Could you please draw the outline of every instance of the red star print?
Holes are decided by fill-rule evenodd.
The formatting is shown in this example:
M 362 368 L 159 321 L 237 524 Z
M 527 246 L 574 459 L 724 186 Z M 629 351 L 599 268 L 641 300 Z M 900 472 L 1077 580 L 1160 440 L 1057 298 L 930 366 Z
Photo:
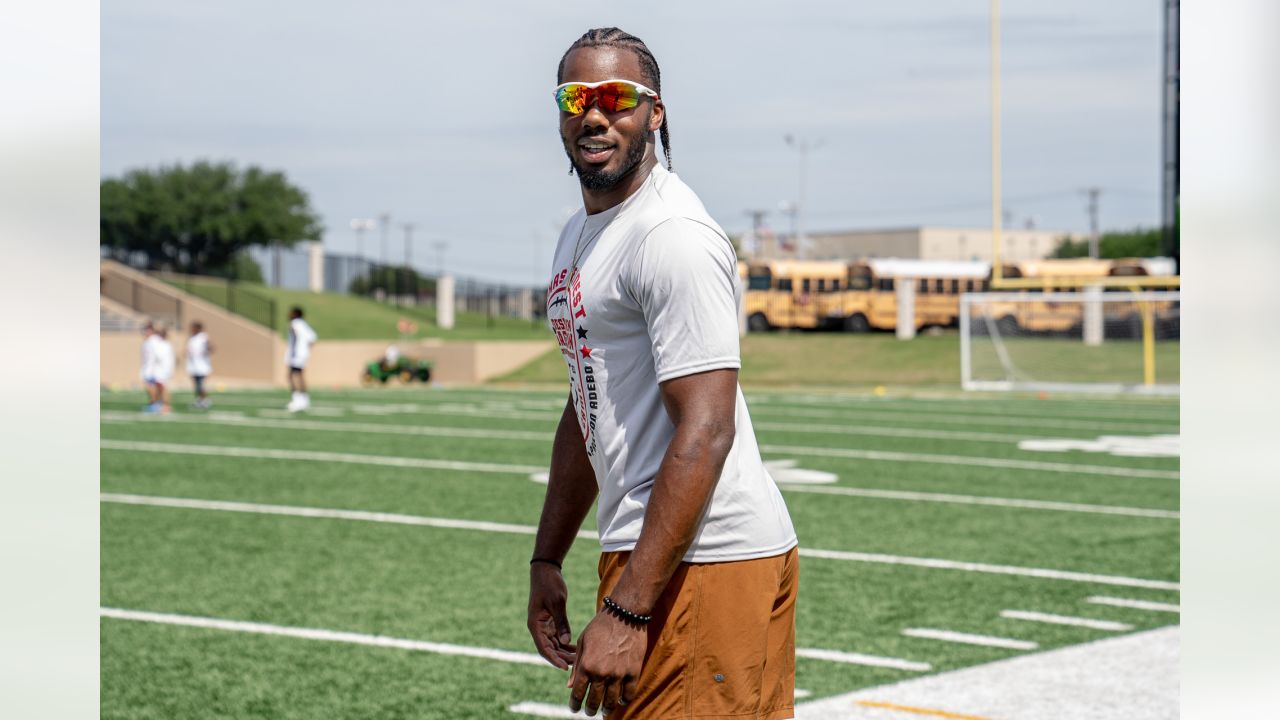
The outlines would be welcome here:
M 579 350 L 582 356 L 587 358 L 591 357 L 591 348 L 584 346 Z

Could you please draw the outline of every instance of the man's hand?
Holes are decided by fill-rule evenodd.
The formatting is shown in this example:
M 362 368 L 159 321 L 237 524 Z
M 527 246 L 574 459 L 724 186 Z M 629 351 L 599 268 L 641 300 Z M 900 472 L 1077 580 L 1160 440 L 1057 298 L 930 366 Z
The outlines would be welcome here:
M 553 665 L 567 671 L 576 661 L 577 655 L 566 614 L 567 587 L 559 569 L 547 563 L 535 562 L 530 565 L 530 590 L 527 625 L 539 653 Z
M 592 716 L 602 707 L 606 716 L 635 697 L 636 683 L 642 669 L 647 645 L 647 627 L 629 625 L 606 611 L 600 611 L 578 638 L 579 660 L 568 683 L 571 688 L 570 709 L 575 712 L 582 708 L 585 698 L 587 715 Z

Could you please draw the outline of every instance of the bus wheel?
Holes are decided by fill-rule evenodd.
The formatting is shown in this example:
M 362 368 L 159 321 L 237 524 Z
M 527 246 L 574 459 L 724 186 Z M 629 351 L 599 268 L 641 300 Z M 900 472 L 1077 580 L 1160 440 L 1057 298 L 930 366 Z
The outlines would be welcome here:
M 869 322 L 865 315 L 861 313 L 855 313 L 844 320 L 844 328 L 847 332 L 856 333 L 866 333 L 869 329 Z
M 770 331 L 771 327 L 766 317 L 763 313 L 754 313 L 748 319 L 748 327 L 751 332 L 765 332 Z
M 1016 319 L 1010 315 L 1005 315 L 998 319 L 996 325 L 999 332 L 1005 336 L 1016 334 L 1019 330 L 1019 325 Z

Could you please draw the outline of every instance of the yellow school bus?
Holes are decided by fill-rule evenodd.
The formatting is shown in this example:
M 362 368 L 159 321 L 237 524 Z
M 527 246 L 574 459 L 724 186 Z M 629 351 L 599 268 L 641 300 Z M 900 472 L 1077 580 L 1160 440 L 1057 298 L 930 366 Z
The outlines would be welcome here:
M 847 267 L 843 261 L 816 261 L 769 260 L 751 262 L 745 267 L 746 277 L 745 303 L 748 328 L 755 333 L 774 329 L 812 329 L 820 327 L 824 318 L 819 311 L 820 299 L 827 295 L 840 292 L 847 281 Z
M 1026 278 L 1036 280 L 1044 292 L 1076 292 L 1088 286 L 1090 279 L 1129 277 L 1134 279 L 1134 287 L 1107 287 L 1107 293 L 1141 289 L 1143 278 L 1173 274 L 1173 261 L 1163 258 L 1134 258 L 1112 259 L 1072 258 L 1026 261 L 1002 265 L 1004 278 Z M 996 302 L 987 308 L 1002 332 L 1061 333 L 1077 333 L 1083 320 L 1083 305 L 1078 302 L 1060 302 L 1049 300 L 1038 300 L 1027 302 Z M 1108 336 L 1136 336 L 1141 326 L 1141 308 L 1134 302 L 1107 302 L 1103 304 Z M 1158 319 L 1171 314 L 1172 306 L 1170 302 L 1160 302 L 1153 309 Z
M 966 292 L 980 292 L 986 290 L 991 264 L 977 261 L 945 261 L 887 258 L 863 260 L 847 264 L 847 277 L 844 290 L 821 297 L 819 310 L 825 326 L 856 332 L 865 332 L 872 329 L 893 330 L 897 324 L 897 290 L 900 283 L 910 283 L 915 287 L 914 314 L 915 327 L 955 325 L 959 316 L 959 296 Z

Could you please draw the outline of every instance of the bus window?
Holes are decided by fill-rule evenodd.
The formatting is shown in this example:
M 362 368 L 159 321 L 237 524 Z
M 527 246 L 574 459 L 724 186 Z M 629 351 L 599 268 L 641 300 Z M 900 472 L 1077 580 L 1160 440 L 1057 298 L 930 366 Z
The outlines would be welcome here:
M 811 292 L 811 280 L 807 278 L 802 280 L 801 287 L 801 291 L 806 294 Z
M 830 290 L 833 292 L 840 290 L 840 279 L 832 279 L 830 285 Z
M 894 291 L 894 278 L 881 278 L 879 281 L 879 285 L 878 289 L 881 291 Z
M 952 279 L 950 282 L 950 294 L 958 294 L 960 291 L 960 281 L 957 279 Z
M 850 274 L 847 289 L 851 290 L 868 290 L 872 288 L 872 278 L 870 274 L 864 273 Z
M 778 280 L 777 289 L 783 291 L 790 292 L 792 289 L 792 280 L 789 278 L 782 278 Z
M 771 274 L 767 270 L 761 273 L 754 273 L 748 276 L 748 290 L 769 290 L 772 279 Z
M 929 291 L 929 281 L 923 278 L 918 281 L 917 288 L 917 292 L 921 294 L 927 294 Z
M 817 291 L 821 293 L 826 291 L 826 280 L 823 278 L 819 278 L 817 281 Z
M 937 293 L 942 293 L 946 292 L 945 288 L 946 282 L 944 279 L 935 279 L 934 292 Z

